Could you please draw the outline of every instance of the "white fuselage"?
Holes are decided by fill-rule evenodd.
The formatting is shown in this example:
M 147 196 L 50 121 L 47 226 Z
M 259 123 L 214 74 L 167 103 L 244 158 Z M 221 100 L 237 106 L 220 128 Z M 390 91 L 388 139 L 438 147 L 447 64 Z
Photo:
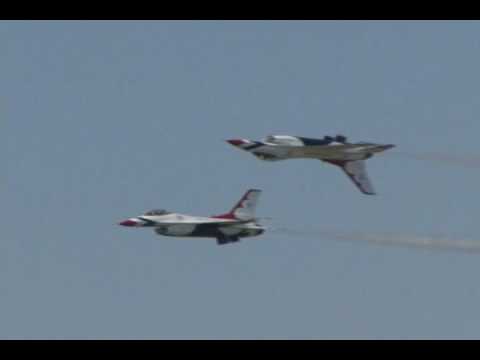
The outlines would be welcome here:
M 362 193 L 375 196 L 375 192 L 366 172 L 365 164 L 365 160 L 371 157 L 375 154 L 392 148 L 396 145 L 390 144 L 378 144 L 362 142 L 354 143 L 348 143 L 346 137 L 342 135 L 333 136 L 326 136 L 322 139 L 285 135 L 270 135 L 261 141 L 257 141 L 245 139 L 230 139 L 225 141 L 238 148 L 250 153 L 259 159 L 267 161 L 277 161 L 289 159 L 317 159 L 336 166 L 340 167 L 343 171 L 353 182 Z
M 271 161 L 300 158 L 306 158 L 324 160 L 351 161 L 367 159 L 375 153 L 381 152 L 394 146 L 392 145 L 383 145 L 371 143 L 343 143 L 334 141 L 322 143 L 320 139 L 314 144 L 306 143 L 302 138 L 284 135 L 276 135 L 268 137 L 262 141 L 255 141 L 243 139 L 235 140 L 228 140 L 231 144 L 236 146 L 241 149 L 251 153 L 262 160 Z
M 156 233 L 160 235 L 180 237 L 197 237 L 216 238 L 217 244 L 221 245 L 234 242 L 238 242 L 240 238 L 261 235 L 266 229 L 256 223 L 255 210 L 258 199 L 261 193 L 260 189 L 249 189 L 229 212 L 219 215 L 207 217 L 195 216 L 169 212 L 162 209 L 151 210 L 140 216 L 133 217 L 120 222 L 119 225 L 130 227 L 153 227 Z
M 266 144 L 255 149 L 252 153 L 259 157 L 264 157 L 264 160 L 272 160 L 270 161 L 300 158 L 309 158 L 323 160 L 338 160 L 347 161 L 362 160 L 371 157 L 373 153 L 384 151 L 376 145 L 349 145 L 333 143 L 326 145 L 294 146 L 270 144 Z
M 143 227 L 154 227 L 155 232 L 160 235 L 184 237 L 216 237 L 220 235 L 245 237 L 258 235 L 263 232 L 264 228 L 253 221 L 241 221 L 234 219 L 223 219 L 219 218 L 194 216 L 176 213 L 170 213 L 165 215 L 143 215 L 128 219 L 125 223 L 130 226 Z

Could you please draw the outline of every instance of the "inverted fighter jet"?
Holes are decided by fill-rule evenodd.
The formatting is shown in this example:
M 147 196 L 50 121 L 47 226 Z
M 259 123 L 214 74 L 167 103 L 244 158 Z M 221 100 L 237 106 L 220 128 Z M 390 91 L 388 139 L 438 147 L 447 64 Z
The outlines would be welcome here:
M 255 209 L 262 190 L 250 189 L 243 196 L 237 204 L 227 213 L 209 217 L 201 217 L 172 213 L 165 210 L 154 210 L 146 212 L 144 215 L 130 218 L 119 223 L 119 225 L 130 227 L 152 227 L 156 233 L 160 235 L 182 237 L 208 237 L 216 238 L 217 244 L 221 245 L 238 241 L 243 237 L 248 237 L 260 235 L 264 232 L 265 228 L 258 224 L 255 217 Z
M 231 139 L 226 141 L 236 147 L 251 153 L 259 159 L 267 161 L 274 161 L 299 158 L 304 158 L 317 159 L 340 167 L 359 189 L 363 194 L 374 195 L 375 192 L 366 172 L 365 160 L 371 157 L 375 154 L 392 148 L 396 145 L 388 144 L 385 145 L 365 142 L 349 143 L 344 135 L 338 135 L 334 137 L 326 136 L 322 139 L 283 135 L 271 135 L 260 141 L 256 141 L 244 139 Z

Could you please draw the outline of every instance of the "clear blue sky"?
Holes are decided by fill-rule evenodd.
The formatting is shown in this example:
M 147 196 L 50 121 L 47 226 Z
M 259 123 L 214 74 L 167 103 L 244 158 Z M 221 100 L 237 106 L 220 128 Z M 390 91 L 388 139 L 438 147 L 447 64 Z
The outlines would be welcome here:
M 480 240 L 478 227 L 480 170 L 411 159 L 396 155 L 394 151 L 480 154 L 480 22 L 328 21 L 42 21 L 4 21 L 0 23 L 0 99 L 2 159 L 0 270 L 0 338 L 204 339 L 389 338 L 480 338 L 479 286 L 480 259 L 479 255 L 337 241 L 326 236 L 283 236 L 272 232 L 229 246 L 217 246 L 213 240 L 160 237 L 147 229 L 125 229 L 116 222 L 155 207 L 203 216 L 228 210 L 245 190 L 252 187 L 264 189 L 257 215 L 272 217 L 275 224 L 300 229 L 310 227 L 377 233 L 436 234 Z M 319 137 L 343 133 L 353 141 L 372 141 L 398 144 L 396 149 L 368 161 L 368 170 L 379 196 L 369 197 L 359 193 L 339 170 L 317 161 L 300 160 L 266 164 L 222 141 L 234 137 L 258 138 L 275 133 Z

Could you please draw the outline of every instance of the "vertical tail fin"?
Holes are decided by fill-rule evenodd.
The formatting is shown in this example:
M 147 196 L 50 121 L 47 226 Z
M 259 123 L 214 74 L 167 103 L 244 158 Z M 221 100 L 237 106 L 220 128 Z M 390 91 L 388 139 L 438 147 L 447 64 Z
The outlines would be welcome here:
M 221 218 L 243 220 L 253 220 L 255 217 L 255 211 L 258 200 L 262 190 L 255 189 L 251 189 L 246 192 L 234 207 L 228 213 L 216 216 L 213 217 L 217 218 Z

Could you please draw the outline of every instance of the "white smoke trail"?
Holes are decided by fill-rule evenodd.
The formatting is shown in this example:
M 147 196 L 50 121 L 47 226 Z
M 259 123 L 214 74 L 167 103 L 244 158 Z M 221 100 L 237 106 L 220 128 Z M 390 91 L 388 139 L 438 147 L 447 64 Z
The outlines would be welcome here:
M 461 155 L 448 153 L 430 152 L 401 152 L 395 151 L 390 155 L 408 158 L 417 160 L 428 161 L 439 163 L 457 165 L 469 168 L 480 168 L 480 156 L 472 155 Z
M 383 234 L 371 234 L 360 232 L 348 232 L 314 229 L 302 229 L 302 230 L 283 227 L 270 229 L 272 232 L 280 235 L 303 237 L 323 237 L 327 239 L 331 239 L 354 242 L 358 241 L 384 245 L 414 247 L 427 249 L 448 251 L 448 250 L 465 252 L 470 253 L 480 253 L 480 241 L 465 239 L 457 239 L 441 237 L 427 236 L 420 236 L 400 234 L 393 234 L 389 233 Z

